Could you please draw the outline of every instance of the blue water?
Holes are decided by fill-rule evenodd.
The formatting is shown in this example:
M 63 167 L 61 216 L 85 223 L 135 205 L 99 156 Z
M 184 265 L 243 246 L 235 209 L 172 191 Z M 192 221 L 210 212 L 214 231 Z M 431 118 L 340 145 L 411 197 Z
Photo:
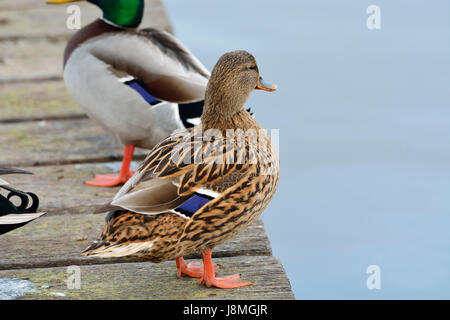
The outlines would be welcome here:
M 279 89 L 276 93 L 254 92 L 248 103 L 264 128 L 280 128 L 281 181 L 277 194 L 262 216 L 276 256 L 280 258 L 289 276 L 297 299 L 336 298 L 379 299 L 450 298 L 450 18 L 450 1 L 423 1 L 407 0 L 387 1 L 315 0 L 305 1 L 233 0 L 223 1 L 197 0 L 186 1 L 164 0 L 177 36 L 211 69 L 221 54 L 234 49 L 245 49 L 254 54 L 265 79 L 278 84 Z M 381 8 L 381 30 L 368 30 L 366 26 L 366 8 L 373 3 Z M 368 265 L 376 265 L 380 268 L 381 289 L 369 290 L 366 285 Z

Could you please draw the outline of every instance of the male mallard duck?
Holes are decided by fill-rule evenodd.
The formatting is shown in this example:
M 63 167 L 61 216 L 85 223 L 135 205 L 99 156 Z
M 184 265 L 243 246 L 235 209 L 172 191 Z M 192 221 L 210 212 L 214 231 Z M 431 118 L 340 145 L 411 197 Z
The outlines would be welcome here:
M 8 191 L 9 193 L 6 197 L 0 194 L 0 235 L 20 227 L 43 215 L 44 213 L 36 213 L 39 203 L 38 197 L 34 194 L 29 192 L 26 193 L 13 188 L 9 186 L 9 183 L 2 179 L 0 179 L 0 188 Z M 0 175 L 13 174 L 33 174 L 30 172 L 18 169 L 0 167 Z M 17 197 L 22 201 L 18 207 L 9 200 L 13 197 Z M 29 203 L 30 197 L 32 201 L 30 205 Z
M 233 51 L 222 56 L 214 68 L 206 91 L 204 112 L 199 126 L 173 134 L 158 144 L 141 164 L 132 178 L 124 185 L 111 202 L 105 206 L 103 211 L 110 210 L 106 218 L 106 225 L 100 239 L 87 248 L 83 253 L 89 256 L 118 257 L 134 254 L 155 262 L 171 259 L 177 260 L 178 276 L 185 275 L 201 278 L 200 282 L 209 287 L 232 288 L 250 285 L 249 281 L 241 281 L 238 275 L 216 278 L 211 256 L 214 247 L 242 231 L 258 217 L 274 195 L 279 180 L 279 160 L 268 135 L 244 108 L 244 104 L 254 88 L 274 91 L 275 87 L 265 84 L 260 77 L 254 56 L 245 51 Z M 182 257 L 193 252 L 202 252 L 204 268 L 194 263 L 186 264 Z
M 90 117 L 95 120 L 105 129 L 113 134 L 124 146 L 124 155 L 119 175 L 98 175 L 86 184 L 95 186 L 114 186 L 125 183 L 131 176 L 130 166 L 135 146 L 150 149 L 176 129 L 193 126 L 201 115 L 206 86 L 210 73 L 186 47 L 173 36 L 164 31 L 151 28 L 136 30 L 142 20 L 144 8 L 144 0 L 86 0 L 96 5 L 103 11 L 103 17 L 80 29 L 67 44 L 64 55 L 64 81 L 69 92 Z M 81 0 L 45 0 L 50 4 L 59 4 Z

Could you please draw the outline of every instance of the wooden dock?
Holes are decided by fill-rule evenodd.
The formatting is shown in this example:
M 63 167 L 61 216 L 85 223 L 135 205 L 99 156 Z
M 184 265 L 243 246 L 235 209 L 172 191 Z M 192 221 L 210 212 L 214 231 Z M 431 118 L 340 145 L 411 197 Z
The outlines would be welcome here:
M 80 252 L 99 236 L 104 224 L 104 214 L 92 215 L 93 209 L 109 200 L 119 188 L 94 188 L 82 184 L 95 173 L 110 173 L 120 164 L 122 147 L 108 134 L 86 116 L 67 93 L 62 78 L 62 55 L 67 40 L 74 32 L 66 28 L 66 5 L 54 6 L 45 5 L 45 0 L 2 0 L 0 4 L 0 166 L 15 166 L 34 172 L 33 176 L 23 175 L 8 176 L 7 180 L 17 189 L 37 193 L 41 200 L 40 211 L 46 211 L 47 215 L 21 228 L 0 237 L 0 299 L 2 291 L 2 280 L 25 280 L 32 285 L 32 289 L 14 298 L 25 299 L 289 299 L 294 298 L 289 281 L 281 264 L 272 254 L 270 244 L 260 219 L 245 232 L 216 248 L 213 260 L 221 266 L 219 275 L 240 273 L 242 278 L 254 282 L 252 286 L 230 290 L 215 289 L 197 285 L 197 280 L 185 277 L 177 280 L 175 263 L 171 261 L 154 264 L 134 258 L 99 259 L 81 256 Z M 172 31 L 167 15 L 160 0 L 147 0 L 143 26 L 153 26 Z M 100 15 L 100 10 L 88 3 L 76 2 L 82 9 L 82 26 Z M 79 269 L 81 288 L 72 288 L 67 282 L 72 274 L 69 265 Z M 138 149 L 136 160 L 143 159 L 147 151 Z M 198 254 L 187 258 L 199 258 Z

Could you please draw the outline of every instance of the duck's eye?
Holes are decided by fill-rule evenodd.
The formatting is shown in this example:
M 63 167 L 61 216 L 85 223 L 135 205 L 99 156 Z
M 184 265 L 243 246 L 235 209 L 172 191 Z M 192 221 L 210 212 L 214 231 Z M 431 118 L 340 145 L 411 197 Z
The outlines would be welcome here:
M 251 70 L 256 70 L 256 65 L 253 65 L 248 68 Z

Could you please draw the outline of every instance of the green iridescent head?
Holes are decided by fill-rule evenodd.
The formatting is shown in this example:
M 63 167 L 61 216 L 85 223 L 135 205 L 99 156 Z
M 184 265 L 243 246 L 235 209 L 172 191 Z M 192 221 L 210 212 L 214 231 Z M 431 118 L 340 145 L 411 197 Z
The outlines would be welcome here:
M 144 8 L 144 0 L 88 0 L 88 2 L 92 3 L 98 6 L 103 12 L 103 19 L 123 27 L 129 27 L 133 28 L 138 27 L 142 20 Z

